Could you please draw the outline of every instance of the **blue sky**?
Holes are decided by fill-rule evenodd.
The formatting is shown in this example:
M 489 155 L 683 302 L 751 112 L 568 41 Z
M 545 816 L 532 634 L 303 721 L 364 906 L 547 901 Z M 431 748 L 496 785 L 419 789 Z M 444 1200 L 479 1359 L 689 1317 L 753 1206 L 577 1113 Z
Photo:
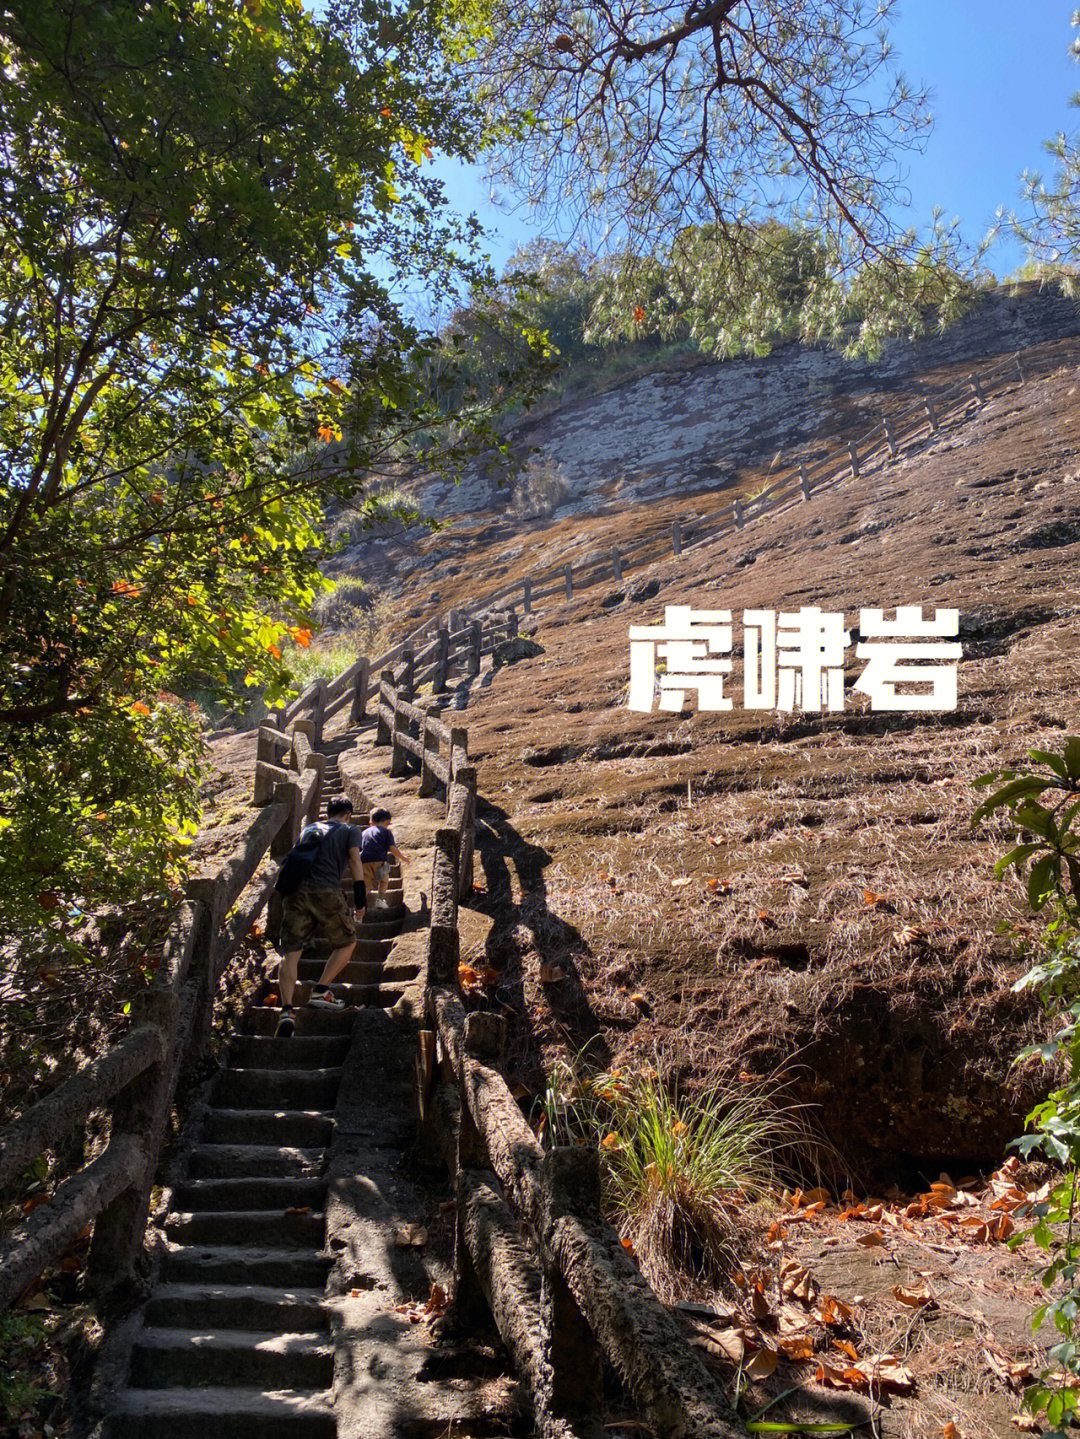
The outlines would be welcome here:
M 1076 33 L 1069 24 L 1073 6 L 1045 0 L 905 0 L 891 31 L 901 67 L 912 81 L 930 86 L 935 126 L 924 155 L 910 157 L 908 183 L 913 202 L 905 223 L 928 224 L 935 204 L 944 208 L 946 220 L 959 216 L 965 237 L 974 244 L 984 235 L 998 206 L 1017 202 L 1020 172 L 1048 166 L 1041 142 L 1062 130 L 1080 129 L 1080 112 L 1069 107 L 1070 96 L 1080 88 L 1080 68 L 1067 52 Z M 490 205 L 488 186 L 480 172 L 443 166 L 439 168 L 460 209 L 476 211 L 491 234 L 489 249 L 500 269 L 515 247 L 540 232 L 525 211 L 511 214 Z M 1013 242 L 999 244 L 987 261 L 1000 276 L 1015 268 L 1024 258 L 1021 249 Z

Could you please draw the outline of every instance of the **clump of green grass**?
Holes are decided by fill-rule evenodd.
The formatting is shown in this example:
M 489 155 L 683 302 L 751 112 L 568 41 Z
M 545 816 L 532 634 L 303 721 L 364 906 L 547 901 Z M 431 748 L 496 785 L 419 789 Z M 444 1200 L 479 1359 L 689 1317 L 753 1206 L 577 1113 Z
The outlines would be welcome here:
M 615 1069 L 584 1077 L 566 1061 L 556 1063 L 543 1102 L 543 1130 L 549 1144 L 590 1144 L 600 1149 L 603 1209 L 634 1253 L 647 1279 L 661 1298 L 671 1301 L 701 1288 L 722 1288 L 756 1246 L 757 1205 L 792 1169 L 807 1140 L 796 1114 L 779 1106 L 764 1090 L 716 1084 L 693 1097 L 678 1098 L 663 1082 L 656 1067 L 648 1065 L 636 1070 Z

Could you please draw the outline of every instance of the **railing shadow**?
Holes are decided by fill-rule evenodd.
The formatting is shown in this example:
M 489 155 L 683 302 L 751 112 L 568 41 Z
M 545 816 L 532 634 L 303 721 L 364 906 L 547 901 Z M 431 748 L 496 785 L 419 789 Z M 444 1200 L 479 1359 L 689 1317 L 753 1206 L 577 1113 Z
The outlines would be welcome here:
M 604 1067 L 612 1060 L 610 1048 L 583 984 L 579 960 L 592 954 L 580 930 L 550 911 L 545 874 L 552 857 L 544 848 L 529 841 L 516 829 L 505 811 L 478 795 L 476 843 L 486 883 L 488 904 L 499 919 L 488 941 L 488 955 L 495 960 L 505 947 L 507 935 L 520 927 L 528 933 L 530 950 L 537 958 L 539 978 L 549 965 L 563 977 L 547 983 L 541 977 L 539 987 L 563 1040 L 575 1054 L 587 1050 L 591 1063 Z M 521 1013 L 526 1011 L 523 972 L 516 997 Z M 520 899 L 515 901 L 515 880 Z

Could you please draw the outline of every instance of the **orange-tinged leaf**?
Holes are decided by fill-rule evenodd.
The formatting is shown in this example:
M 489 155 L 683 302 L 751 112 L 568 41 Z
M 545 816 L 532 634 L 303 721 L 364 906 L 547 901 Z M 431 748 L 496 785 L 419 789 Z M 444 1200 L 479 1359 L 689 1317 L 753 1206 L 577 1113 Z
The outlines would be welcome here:
M 601 1148 L 607 1150 L 613 1150 L 621 1147 L 621 1140 L 618 1134 L 610 1132 L 601 1139 L 600 1144 Z
M 913 1308 L 920 1308 L 931 1305 L 934 1301 L 931 1293 L 924 1287 L 916 1289 L 898 1285 L 893 1287 L 893 1296 L 903 1305 Z
M 275 644 L 268 644 L 267 649 L 268 653 L 276 659 L 280 660 L 282 657 L 282 652 L 281 647 Z
M 638 305 L 634 307 L 633 316 L 635 323 L 640 324 L 644 321 L 646 312 L 642 306 Z
M 469 965 L 463 963 L 458 965 L 458 975 L 459 983 L 464 987 L 476 986 L 479 982 L 479 976 L 476 970 Z
M 808 1360 L 814 1358 L 814 1345 L 811 1337 L 803 1335 L 782 1338 L 778 1341 L 781 1349 L 789 1359 L 796 1361 Z
M 296 643 L 304 648 L 309 647 L 312 641 L 313 633 L 312 629 L 301 627 L 293 627 L 291 632 Z
M 130 706 L 132 713 L 149 716 L 151 712 L 149 707 L 143 701 L 137 701 Z
M 853 1361 L 858 1361 L 859 1357 L 857 1349 L 849 1340 L 833 1340 L 833 1346 L 843 1352 L 847 1357 Z
M 876 1247 L 884 1245 L 885 1241 L 882 1231 L 878 1230 L 874 1230 L 857 1236 L 856 1243 L 864 1247 Z
M 955 1420 L 951 1420 L 944 1424 L 941 1428 L 942 1439 L 965 1439 Z
M 631 1254 L 633 1254 L 634 1250 L 633 1240 L 626 1236 L 622 1236 L 620 1240 L 621 1246 Z
M 672 1131 L 675 1136 L 678 1137 L 687 1133 L 688 1131 L 688 1126 L 682 1120 L 677 1120 L 672 1127 Z
M 629 997 L 631 1002 L 640 1007 L 645 1005 L 648 1003 L 646 995 L 640 992 L 634 992 Z
M 850 1307 L 836 1297 L 829 1295 L 822 1297 L 820 1305 L 821 1322 L 829 1327 L 838 1327 L 851 1318 L 852 1311 Z
M 540 967 L 540 982 L 543 984 L 548 984 L 560 982 L 566 977 L 564 971 L 558 966 L 548 963 L 542 963 Z
M 770 1348 L 762 1348 L 749 1359 L 745 1366 L 745 1373 L 751 1378 L 758 1381 L 770 1377 L 775 1370 L 779 1361 L 779 1352 Z
M 292 1206 L 285 1208 L 284 1214 L 292 1216 L 301 1216 L 310 1214 L 312 1210 L 311 1206 Z

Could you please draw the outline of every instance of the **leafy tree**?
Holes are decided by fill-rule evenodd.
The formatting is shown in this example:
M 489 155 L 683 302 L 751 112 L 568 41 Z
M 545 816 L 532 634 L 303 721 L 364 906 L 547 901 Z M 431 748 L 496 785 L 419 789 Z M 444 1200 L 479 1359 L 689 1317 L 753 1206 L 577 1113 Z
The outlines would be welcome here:
M 1039 171 L 1026 171 L 1022 178 L 1022 212 L 1011 217 L 1012 229 L 1027 245 L 1034 278 L 1042 278 L 1047 269 L 1058 279 L 1067 295 L 1080 294 L 1080 134 L 1062 132 L 1044 144 L 1054 163 L 1054 178 L 1048 185 Z M 1079 36 L 1072 42 L 1071 55 L 1080 61 L 1080 40 Z M 1080 10 L 1071 17 L 1074 28 L 1080 30 Z M 1080 92 L 1076 92 L 1069 103 L 1080 109 Z
M 1027 768 L 994 770 L 975 781 L 980 787 L 998 786 L 974 812 L 973 823 L 1002 811 L 1016 824 L 1020 841 L 997 862 L 994 872 L 1025 874 L 1027 896 L 1032 912 L 1050 914 L 1033 965 L 1015 987 L 1035 991 L 1056 1030 L 1048 1041 L 1025 1050 L 1019 1059 L 1038 1057 L 1052 1066 L 1054 1088 L 1027 1118 L 1032 1132 L 1014 1142 L 1024 1155 L 1041 1152 L 1062 1171 L 1046 1198 L 1034 1205 L 1031 1227 L 1009 1241 L 1013 1247 L 1029 1238 L 1048 1256 L 1040 1276 L 1048 1298 L 1033 1311 L 1033 1327 L 1049 1322 L 1061 1337 L 1049 1350 L 1051 1366 L 1025 1394 L 1025 1403 L 1052 1426 L 1047 1439 L 1063 1439 L 1080 1406 L 1080 1217 L 1077 1206 L 1080 1176 L 1080 824 L 1080 737 L 1068 737 L 1059 752 L 1031 750 Z
M 470 255 L 475 223 L 454 221 L 427 163 L 435 147 L 468 158 L 485 135 L 454 73 L 476 23 L 468 0 L 394 6 L 334 0 L 318 18 L 294 0 L 12 1 L 0 11 L 0 583 L 0 923 L 29 956 L 79 942 L 83 911 L 171 881 L 197 813 L 198 723 L 172 696 L 194 681 L 224 697 L 239 683 L 279 697 L 289 687 L 289 649 L 311 638 L 303 621 L 318 588 L 319 524 L 327 495 L 350 496 L 379 469 L 429 455 L 435 410 L 422 382 L 431 342 L 408 318 L 390 285 L 419 274 L 436 290 L 484 277 Z M 444 458 L 450 468 L 489 433 L 480 412 Z
M 923 146 L 931 125 L 925 98 L 895 67 L 886 29 L 895 0 L 816 0 L 808 6 L 777 0 L 626 0 L 617 6 L 579 6 L 568 0 L 525 6 L 494 0 L 491 33 L 471 65 L 492 112 L 506 106 L 527 122 L 497 147 L 495 169 L 546 218 L 600 236 L 621 253 L 613 294 L 623 293 L 620 311 L 604 315 L 603 335 L 625 334 L 650 323 L 649 294 L 658 262 L 674 270 L 688 249 L 706 255 L 706 275 L 698 285 L 687 268 L 691 329 L 700 330 L 703 348 L 723 353 L 775 339 L 791 322 L 768 274 L 760 274 L 762 256 L 783 266 L 786 246 L 766 243 L 787 236 L 822 246 L 830 283 L 815 293 L 806 324 L 824 338 L 851 344 L 845 281 L 861 268 L 861 318 L 853 340 L 872 352 L 886 333 L 922 328 L 925 309 L 941 299 L 934 271 L 913 263 L 926 241 L 898 227 L 892 215 L 904 200 L 904 155 Z M 936 233 L 930 242 L 941 267 L 953 264 L 955 243 Z M 907 296 L 914 280 L 921 283 L 920 305 L 895 302 L 894 291 Z M 703 313 L 718 298 L 720 315 Z M 776 219 L 791 228 L 771 230 Z

